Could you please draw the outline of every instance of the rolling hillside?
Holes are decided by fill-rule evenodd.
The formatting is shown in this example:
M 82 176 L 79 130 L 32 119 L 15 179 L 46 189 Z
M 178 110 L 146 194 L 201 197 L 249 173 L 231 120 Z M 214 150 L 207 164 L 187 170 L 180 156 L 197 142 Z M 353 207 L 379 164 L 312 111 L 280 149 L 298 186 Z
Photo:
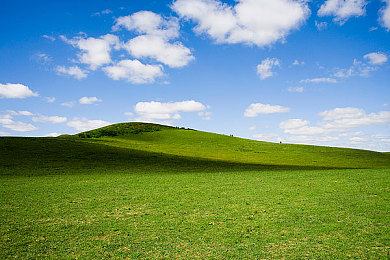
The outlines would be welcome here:
M 386 258 L 389 254 L 389 220 L 390 154 L 359 150 L 260 142 L 198 131 L 144 123 L 125 123 L 113 125 L 79 134 L 54 138 L 0 138 L 0 250 L 0 259 L 80 258 L 85 259 L 118 258 L 135 259 L 195 259 L 303 259 L 344 259 L 348 258 L 367 259 Z M 369 169 L 349 169 L 345 168 L 373 168 Z
M 105 127 L 71 136 L 63 136 L 55 138 L 0 138 L 0 162 L 1 174 L 27 174 L 31 175 L 42 174 L 57 174 L 62 172 L 64 168 L 71 169 L 78 173 L 83 172 L 98 172 L 108 170 L 131 170 L 135 172 L 157 172 L 186 171 L 207 172 L 241 170 L 278 169 L 359 168 L 390 168 L 390 154 L 363 150 L 274 143 L 256 141 L 187 129 L 182 129 L 154 124 L 138 123 L 122 123 Z
M 153 124 L 139 123 L 123 123 L 109 126 L 76 135 L 85 141 L 91 143 L 104 144 L 113 147 L 128 148 L 137 150 L 189 157 L 237 163 L 277 166 L 297 166 L 347 168 L 390 168 L 390 158 L 389 154 L 363 150 L 327 147 L 303 145 L 271 143 L 251 140 L 187 129 L 182 129 Z

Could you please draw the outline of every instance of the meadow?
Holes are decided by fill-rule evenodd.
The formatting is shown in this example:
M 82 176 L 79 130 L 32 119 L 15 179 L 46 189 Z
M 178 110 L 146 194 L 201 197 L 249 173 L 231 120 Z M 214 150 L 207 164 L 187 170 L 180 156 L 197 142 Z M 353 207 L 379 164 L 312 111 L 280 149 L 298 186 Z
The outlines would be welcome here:
M 360 150 L 260 142 L 198 131 L 147 124 L 132 123 L 115 125 L 77 135 L 52 138 L 0 138 L 0 258 L 188 258 L 235 259 L 312 258 L 316 259 L 347 258 L 389 258 L 390 247 L 390 154 Z

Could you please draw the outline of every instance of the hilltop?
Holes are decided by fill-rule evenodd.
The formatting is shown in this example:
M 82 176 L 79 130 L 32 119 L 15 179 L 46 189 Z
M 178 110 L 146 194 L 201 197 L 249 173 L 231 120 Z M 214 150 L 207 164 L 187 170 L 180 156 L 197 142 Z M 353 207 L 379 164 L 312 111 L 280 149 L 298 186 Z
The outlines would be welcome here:
M 118 147 L 165 154 L 220 161 L 239 163 L 288 166 L 334 167 L 345 168 L 386 168 L 390 167 L 390 158 L 389 154 L 371 151 L 354 149 L 317 146 L 273 143 L 246 139 L 176 127 L 145 123 L 120 123 L 85 132 L 75 135 L 87 142 L 102 144 L 113 147 Z
M 0 164 L 1 174 L 22 175 L 60 174 L 68 169 L 76 173 L 86 172 L 93 173 L 111 170 L 130 170 L 134 172 L 216 172 L 279 169 L 318 169 L 341 168 L 390 168 L 390 154 L 363 150 L 303 145 L 273 143 L 257 141 L 188 129 L 148 123 L 120 123 L 81 133 L 72 136 L 66 135 L 55 138 L 28 138 L 6 137 L 0 138 Z

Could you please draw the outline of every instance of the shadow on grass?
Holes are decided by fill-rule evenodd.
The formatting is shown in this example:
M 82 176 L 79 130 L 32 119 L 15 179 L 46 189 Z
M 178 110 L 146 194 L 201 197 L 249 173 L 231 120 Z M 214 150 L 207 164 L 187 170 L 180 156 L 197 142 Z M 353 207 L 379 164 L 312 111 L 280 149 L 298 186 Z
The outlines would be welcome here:
M 327 167 L 301 166 L 253 164 L 222 161 L 157 153 L 124 148 L 113 147 L 105 145 L 83 142 L 79 140 L 70 138 L 36 138 L 14 137 L 4 137 L 0 139 L 0 175 L 14 175 L 25 176 L 59 174 L 81 174 L 108 173 L 112 171 L 122 171 L 130 173 L 154 173 L 159 172 L 163 173 L 198 172 L 219 172 L 271 170 L 303 170 L 326 169 L 336 169 Z

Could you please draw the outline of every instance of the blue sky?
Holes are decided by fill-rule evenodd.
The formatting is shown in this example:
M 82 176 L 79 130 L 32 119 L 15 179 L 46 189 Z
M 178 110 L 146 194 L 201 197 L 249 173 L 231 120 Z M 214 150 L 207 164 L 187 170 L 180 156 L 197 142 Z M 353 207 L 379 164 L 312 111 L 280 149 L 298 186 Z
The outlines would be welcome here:
M 350 147 L 390 152 L 390 1 L 343 0 L 309 1 L 287 0 L 249 0 L 229 1 L 207 0 L 143 1 L 23 1 L 5 0 L 0 5 L 0 136 L 55 136 L 59 134 L 71 134 L 113 123 L 132 121 L 155 122 L 266 141 Z

